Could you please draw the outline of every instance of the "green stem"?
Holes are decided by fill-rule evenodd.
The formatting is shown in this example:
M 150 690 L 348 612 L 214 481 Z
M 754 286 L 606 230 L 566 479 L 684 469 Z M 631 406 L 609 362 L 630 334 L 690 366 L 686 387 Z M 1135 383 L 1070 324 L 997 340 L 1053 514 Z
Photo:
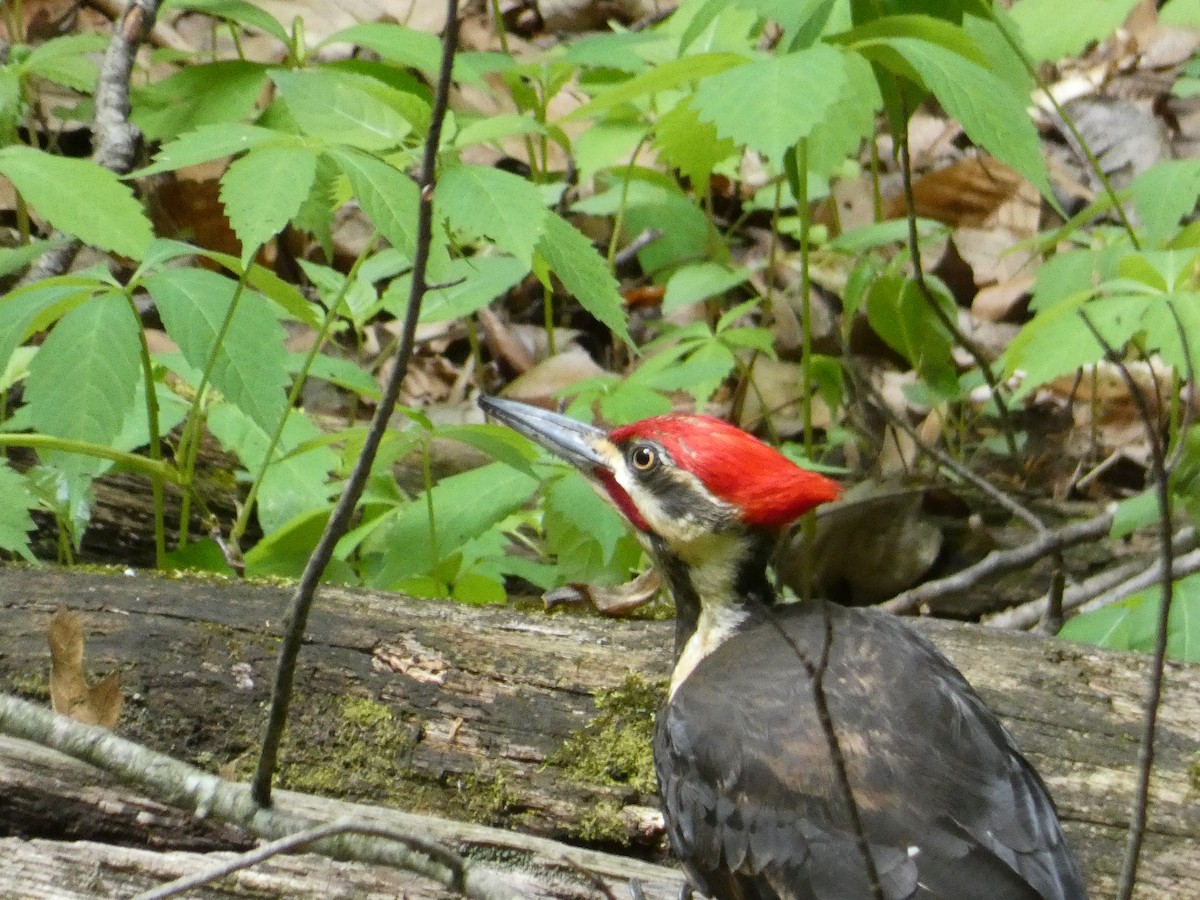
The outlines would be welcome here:
M 180 443 L 180 455 L 184 459 L 183 474 L 185 485 L 193 485 L 205 417 L 204 404 L 207 389 L 222 345 L 227 335 L 252 267 L 248 265 L 243 269 L 223 320 L 213 343 L 213 347 L 188 412 Z M 191 490 L 184 492 L 181 507 L 179 545 L 184 546 L 188 539 Z
M 160 430 L 160 413 L 154 379 L 152 361 L 145 331 L 141 326 L 140 314 L 133 299 L 131 286 L 127 288 L 124 294 L 131 313 L 138 326 L 139 348 L 144 384 L 150 460 L 162 463 L 162 450 Z M 162 477 L 152 474 L 151 484 L 154 512 L 154 533 L 156 560 L 156 568 L 163 569 L 166 563 L 165 508 Z
M 359 270 L 372 250 L 378 237 L 377 231 L 366 244 L 354 262 L 339 291 L 325 314 L 316 336 L 290 389 L 284 411 L 269 439 L 263 458 L 229 535 L 230 542 L 236 546 L 248 527 L 250 518 L 256 504 L 257 497 L 269 466 L 275 462 L 275 452 L 282 438 L 282 434 L 292 412 L 296 407 L 313 362 L 323 346 L 342 306 L 347 292 L 357 276 Z
M 431 447 L 432 437 L 430 436 L 424 441 L 422 456 L 423 477 L 430 536 L 431 556 L 435 565 L 441 559 L 438 546 L 435 508 L 432 497 L 432 490 L 434 485 L 431 466 Z
M 175 484 L 184 484 L 180 474 L 173 466 L 161 460 L 153 460 L 141 455 L 118 450 L 107 446 L 78 440 L 72 440 L 41 434 L 15 433 L 0 433 L 0 447 L 20 447 L 44 451 L 59 451 L 108 460 L 118 464 L 124 469 Z

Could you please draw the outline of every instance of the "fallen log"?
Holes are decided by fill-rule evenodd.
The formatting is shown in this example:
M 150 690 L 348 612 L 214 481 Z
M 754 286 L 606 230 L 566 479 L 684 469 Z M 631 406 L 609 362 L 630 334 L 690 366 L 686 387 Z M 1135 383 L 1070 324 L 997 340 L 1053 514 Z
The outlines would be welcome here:
M 605 620 L 509 607 L 472 607 L 367 591 L 324 588 L 312 616 L 280 775 L 283 787 L 470 822 L 659 862 L 666 859 L 650 769 L 648 734 L 669 665 L 670 622 Z M 252 767 L 273 668 L 273 652 L 289 593 L 281 588 L 241 583 L 10 568 L 0 571 L 0 690 L 44 702 L 48 696 L 45 624 L 60 603 L 84 615 L 88 669 L 97 674 L 121 668 L 127 704 L 117 733 L 185 761 L 244 780 Z M 1132 794 L 1146 659 L 1066 642 L 923 620 L 921 626 L 964 672 L 1006 723 L 1050 787 L 1096 898 L 1112 896 Z M 54 768 L 54 776 L 31 782 L 24 742 L 4 742 L 0 751 L 0 836 L 42 839 L 22 846 L 22 853 L 70 869 L 79 857 L 64 841 L 92 841 L 98 858 L 119 847 L 196 856 L 250 845 L 251 836 L 166 809 L 148 812 L 147 799 L 108 783 L 123 799 L 88 792 L 99 776 L 80 763 Z M 1200 897 L 1200 747 L 1200 668 L 1171 664 L 1160 722 L 1150 822 L 1138 892 L 1140 898 Z M 668 872 L 653 880 L 667 898 L 673 890 Z M 582 876 L 570 889 L 600 897 Z M 623 874 L 609 870 L 607 886 L 619 885 Z

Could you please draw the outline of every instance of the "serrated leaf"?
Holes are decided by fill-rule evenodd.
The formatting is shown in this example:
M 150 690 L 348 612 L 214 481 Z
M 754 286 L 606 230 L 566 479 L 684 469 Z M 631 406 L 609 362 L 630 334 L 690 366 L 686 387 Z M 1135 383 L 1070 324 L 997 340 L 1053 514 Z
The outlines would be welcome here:
M 534 251 L 543 234 L 543 224 L 548 212 L 539 190 L 525 179 L 496 168 L 471 165 L 457 165 L 446 170 L 439 180 L 435 196 L 435 215 L 444 216 L 453 229 L 460 231 L 469 239 L 487 238 L 519 260 L 527 267 L 531 265 Z
M 270 75 L 288 109 L 303 133 L 331 142 L 377 151 L 397 147 L 412 130 L 410 121 L 389 104 L 381 100 L 348 78 L 331 71 L 320 69 L 303 71 L 274 70 Z
M 702 122 L 696 109 L 689 102 L 679 102 L 672 110 L 661 116 L 655 126 L 654 144 L 666 162 L 681 172 L 690 182 L 697 195 L 702 197 L 708 194 L 711 175 L 715 166 L 732 155 L 737 150 L 733 140 L 719 138 L 715 124 Z
M 545 508 L 547 513 L 558 517 L 599 546 L 602 559 L 605 563 L 611 560 L 621 539 L 627 535 L 629 527 L 621 516 L 616 513 L 608 503 L 598 496 L 585 479 L 574 474 L 552 481 L 545 490 Z
M 301 412 L 293 411 L 289 416 L 271 463 L 263 477 L 258 496 L 257 517 L 266 535 L 280 529 L 297 517 L 326 508 L 333 489 L 328 475 L 338 465 L 338 456 L 331 448 L 313 440 L 321 436 L 320 430 Z M 236 454 L 252 475 L 257 475 L 265 458 L 270 436 L 259 424 L 231 404 L 219 404 L 209 413 L 208 427 L 225 448 Z M 291 452 L 301 445 L 307 445 L 303 451 Z
M 1109 37 L 1125 20 L 1138 0 L 1089 0 L 1085 3 L 1070 6 L 1069 22 L 1064 22 L 1064 9 L 1061 0 L 1018 0 L 1012 7 L 1010 14 L 1020 30 L 1025 48 L 1033 62 L 1052 61 L 1075 55 L 1090 43 Z
M 25 70 L 40 77 L 82 93 L 90 93 L 94 89 L 99 67 L 89 55 L 103 51 L 109 41 L 104 35 L 97 33 L 87 33 L 59 37 L 43 43 L 33 49 L 24 63 Z
M 129 178 L 139 178 L 240 154 L 268 141 L 278 141 L 287 137 L 279 132 L 244 123 L 235 122 L 206 125 L 181 135 L 164 146 L 156 155 L 153 163 L 130 174 Z
M 0 173 L 10 180 L 28 203 L 54 227 L 78 238 L 89 245 L 137 259 L 153 238 L 150 223 L 131 190 L 110 171 L 89 160 L 61 157 L 15 144 L 0 150 Z
M 332 148 L 327 154 L 348 178 L 352 192 L 379 232 L 398 250 L 410 258 L 415 254 L 417 215 L 420 197 L 418 187 L 408 175 L 375 157 L 347 148 Z
M 141 374 L 139 325 L 122 293 L 115 292 L 97 295 L 65 315 L 52 330 L 31 362 L 25 393 L 32 425 L 37 431 L 57 437 L 109 446 L 121 431 L 135 400 L 135 390 Z M 106 463 L 74 456 L 63 467 L 77 473 L 101 471 Z
M 844 54 L 843 59 L 846 79 L 837 97 L 826 113 L 821 125 L 808 136 L 807 157 L 808 172 L 812 175 L 827 177 L 838 169 L 846 158 L 856 154 L 862 142 L 873 134 L 877 114 L 883 102 L 874 73 L 869 63 L 858 54 Z
M 537 247 L 537 254 L 560 280 L 565 288 L 586 310 L 623 340 L 630 341 L 621 296 L 616 282 L 606 262 L 599 254 L 588 239 L 557 214 L 547 213 L 543 236 Z
M 250 117 L 255 109 L 267 77 L 267 66 L 242 60 L 229 60 L 187 67 L 161 81 L 148 86 L 131 89 L 133 99 L 131 119 L 143 132 L 147 140 L 166 140 L 204 125 L 242 121 Z
M 538 480 L 501 463 L 492 464 L 440 480 L 431 492 L 436 524 L 436 554 L 432 543 L 426 500 L 423 496 L 399 508 L 384 528 L 372 535 L 371 547 L 385 548 L 382 557 L 375 566 L 370 581 L 374 586 L 387 588 L 405 578 L 424 574 L 471 538 L 477 537 L 527 502 L 538 488 Z
M 36 527 L 28 511 L 36 506 L 36 501 L 28 491 L 23 477 L 9 467 L 6 461 L 0 459 L 0 549 L 18 554 L 29 563 L 35 562 L 30 546 L 30 534 Z
M 7 363 L 16 348 L 34 331 L 46 328 L 67 312 L 83 303 L 94 294 L 109 290 L 110 286 L 77 276 L 59 276 L 22 287 L 0 298 L 0 363 Z
M 1036 131 L 1026 112 L 1027 98 L 1018 96 L 1009 85 L 987 70 L 961 55 L 940 45 L 914 38 L 897 37 L 887 39 L 882 43 L 899 54 L 919 76 L 924 85 L 961 124 L 971 140 L 1021 173 L 1047 197 L 1052 195 Z M 892 62 L 886 55 L 877 60 L 887 67 Z M 865 55 L 871 56 L 868 48 L 861 48 Z
M 218 342 L 235 295 L 236 283 L 215 273 L 197 269 L 179 269 L 154 275 L 145 280 L 145 286 L 154 298 L 165 328 L 191 366 L 203 373 L 212 361 L 211 382 L 231 404 L 235 405 L 264 431 L 273 432 L 286 409 L 287 363 L 283 329 L 266 299 L 252 290 L 243 291 L 222 339 Z
M 847 78 L 842 52 L 826 44 L 816 44 L 797 52 L 754 61 L 707 78 L 699 85 L 692 101 L 702 120 L 714 122 L 719 135 L 761 152 L 779 165 L 786 150 L 811 133 L 824 118 L 827 110 L 839 97 Z
M 439 280 L 445 285 L 429 291 L 425 296 L 419 321 L 424 324 L 459 319 L 473 314 L 505 294 L 528 274 L 530 267 L 519 260 L 505 256 L 477 256 L 467 259 L 456 259 L 451 261 L 442 272 Z M 399 277 L 391 281 L 383 296 L 383 306 L 395 315 L 402 316 L 411 290 L 411 277 Z
M 245 265 L 257 254 L 259 248 L 281 231 L 298 211 L 309 194 L 315 178 L 317 157 L 307 148 L 289 145 L 268 144 L 260 146 L 231 163 L 221 179 L 220 197 L 231 226 L 242 245 L 242 260 Z

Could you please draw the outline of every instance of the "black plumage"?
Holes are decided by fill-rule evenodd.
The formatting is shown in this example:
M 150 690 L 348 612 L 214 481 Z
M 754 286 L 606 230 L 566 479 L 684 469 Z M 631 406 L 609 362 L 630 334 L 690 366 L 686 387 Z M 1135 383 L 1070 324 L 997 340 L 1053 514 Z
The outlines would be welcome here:
M 885 900 L 916 898 L 963 900 L 1073 900 L 1087 896 L 1044 785 L 998 721 L 957 670 L 928 641 L 888 614 L 813 601 L 759 611 L 735 634 L 702 659 L 659 714 L 655 740 L 655 760 L 671 843 L 697 889 L 720 900 L 858 900 L 871 897 L 864 864 L 813 693 L 828 626 L 831 640 L 821 684 Z

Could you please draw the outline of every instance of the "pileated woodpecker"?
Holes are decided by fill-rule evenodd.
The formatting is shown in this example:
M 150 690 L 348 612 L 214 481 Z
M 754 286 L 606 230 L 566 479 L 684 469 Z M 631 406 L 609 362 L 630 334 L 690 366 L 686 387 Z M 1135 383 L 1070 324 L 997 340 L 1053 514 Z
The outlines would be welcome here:
M 931 643 L 888 614 L 872 609 L 849 609 L 817 600 L 779 605 L 765 570 L 780 531 L 794 519 L 840 493 L 837 483 L 797 466 L 772 448 L 719 419 L 692 415 L 660 416 L 606 431 L 536 407 L 486 396 L 479 402 L 488 413 L 572 464 L 625 516 L 668 582 L 676 607 L 676 659 L 668 700 L 656 719 L 654 757 L 669 839 L 695 889 L 718 900 L 1078 900 L 1087 894 L 1045 786 L 1003 727 L 959 672 Z

